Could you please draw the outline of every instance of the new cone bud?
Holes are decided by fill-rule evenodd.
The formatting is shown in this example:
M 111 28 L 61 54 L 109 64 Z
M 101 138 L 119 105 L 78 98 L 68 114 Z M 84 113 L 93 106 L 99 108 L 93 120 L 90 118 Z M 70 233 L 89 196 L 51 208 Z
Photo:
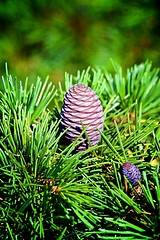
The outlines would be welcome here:
M 126 176 L 126 177 L 131 183 L 135 188 L 138 184 L 138 181 L 141 181 L 141 174 L 138 168 L 133 164 L 129 162 L 125 162 L 122 166 L 122 174 Z
M 70 88 L 65 95 L 64 100 L 64 104 L 62 107 L 60 116 L 61 120 L 61 124 L 62 132 L 68 128 L 64 136 L 67 142 L 70 143 L 76 140 L 84 129 L 87 127 L 86 132 L 88 134 L 84 134 L 79 140 L 83 142 L 77 146 L 76 151 L 83 151 L 91 146 L 97 145 L 100 139 L 100 134 L 99 130 L 101 131 L 103 130 L 104 120 L 103 112 L 101 103 L 98 97 L 94 91 L 89 87 L 83 84 L 76 84 Z

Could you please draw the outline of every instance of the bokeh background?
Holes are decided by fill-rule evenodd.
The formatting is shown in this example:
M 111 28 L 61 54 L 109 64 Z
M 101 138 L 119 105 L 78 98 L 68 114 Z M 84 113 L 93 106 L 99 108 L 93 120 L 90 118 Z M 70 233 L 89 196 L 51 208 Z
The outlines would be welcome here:
M 48 74 L 55 85 L 59 81 L 63 82 L 65 71 L 76 75 L 77 69 L 81 70 L 89 66 L 105 68 L 112 71 L 111 58 L 125 69 L 148 59 L 153 62 L 154 67 L 160 67 L 160 19 L 159 15 L 160 11 L 160 0 L 154 0 L 66 0 L 25 0 L 21 1 L 17 0 L 2 0 L 0 3 L 0 72 L 2 76 L 5 72 L 5 62 L 8 63 L 10 73 L 22 80 L 28 77 L 32 82 L 36 81 L 37 75 L 44 79 Z

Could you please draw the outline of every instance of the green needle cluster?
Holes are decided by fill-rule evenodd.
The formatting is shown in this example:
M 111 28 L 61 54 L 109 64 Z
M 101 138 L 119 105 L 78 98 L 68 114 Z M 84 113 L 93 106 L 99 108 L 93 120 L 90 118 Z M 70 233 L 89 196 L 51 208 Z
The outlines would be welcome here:
M 65 73 L 65 85 L 63 89 L 60 83 L 57 89 L 48 80 L 42 81 L 38 77 L 36 84 L 30 84 L 27 78 L 25 84 L 9 75 L 6 66 L 6 76 L 2 78 L 4 89 L 0 94 L 0 238 L 16 240 L 23 239 L 56 239 L 60 240 L 89 239 L 157 239 L 160 235 L 159 227 L 160 221 L 160 189 L 159 185 L 160 135 L 159 121 L 160 99 L 160 86 L 159 69 L 153 69 L 148 61 L 127 70 L 127 74 L 123 74 L 121 68 L 114 63 L 115 71 L 112 75 L 105 70 L 89 68 L 83 71 L 78 71 L 76 76 Z M 68 146 L 63 139 L 65 132 L 61 132 L 60 125 L 60 113 L 66 91 L 72 86 L 79 83 L 90 86 L 102 102 L 104 117 L 104 130 L 100 132 L 101 138 L 97 146 L 91 146 L 83 152 L 73 152 L 82 135 L 86 133 L 86 128 L 81 132 L 77 139 Z M 138 192 L 126 178 L 124 183 L 121 169 L 124 162 L 131 162 L 139 168 L 142 177 Z M 54 109 L 49 108 L 50 102 L 54 103 Z

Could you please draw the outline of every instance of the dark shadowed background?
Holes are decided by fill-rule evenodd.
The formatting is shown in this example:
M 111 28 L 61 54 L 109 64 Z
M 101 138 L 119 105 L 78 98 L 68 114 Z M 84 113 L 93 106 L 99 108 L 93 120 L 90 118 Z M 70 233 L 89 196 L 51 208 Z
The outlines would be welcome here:
M 48 74 L 53 84 L 64 80 L 64 72 L 68 72 L 74 74 L 79 70 L 89 67 L 87 66 L 106 68 L 110 70 L 112 69 L 110 60 L 111 58 L 124 68 L 131 67 L 133 64 L 142 62 L 148 59 L 152 61 L 155 67 L 160 66 L 160 32 L 159 9 L 159 0 L 141 0 L 137 1 L 117 0 L 67 0 L 45 0 L 25 0 L 21 1 L 17 0 L 7 0 L 0 3 L 0 72 L 2 76 L 5 72 L 4 63 L 8 63 L 10 73 L 22 80 L 28 76 L 33 83 L 38 75 L 44 79 Z

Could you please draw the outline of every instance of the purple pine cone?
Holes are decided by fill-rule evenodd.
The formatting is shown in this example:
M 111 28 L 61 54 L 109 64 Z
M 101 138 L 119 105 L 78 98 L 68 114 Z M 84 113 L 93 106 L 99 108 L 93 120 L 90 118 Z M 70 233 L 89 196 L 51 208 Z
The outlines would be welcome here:
M 138 181 L 141 181 L 141 174 L 138 168 L 133 164 L 129 162 L 125 162 L 122 166 L 122 174 L 126 176 L 126 177 L 131 183 L 134 187 L 138 185 Z
M 102 108 L 101 103 L 94 91 L 89 87 L 83 84 L 76 84 L 70 88 L 65 95 L 64 100 L 64 104 L 62 107 L 60 116 L 61 122 L 62 131 L 70 127 L 65 134 L 65 138 L 69 144 L 70 143 L 77 139 L 77 138 L 83 130 L 84 128 L 88 127 L 86 131 L 92 145 L 92 146 L 97 145 L 100 139 L 100 134 L 98 130 L 103 131 L 104 119 L 103 112 Z M 76 149 L 76 151 L 83 151 L 90 147 L 90 145 L 84 133 L 80 140 L 84 140 Z

